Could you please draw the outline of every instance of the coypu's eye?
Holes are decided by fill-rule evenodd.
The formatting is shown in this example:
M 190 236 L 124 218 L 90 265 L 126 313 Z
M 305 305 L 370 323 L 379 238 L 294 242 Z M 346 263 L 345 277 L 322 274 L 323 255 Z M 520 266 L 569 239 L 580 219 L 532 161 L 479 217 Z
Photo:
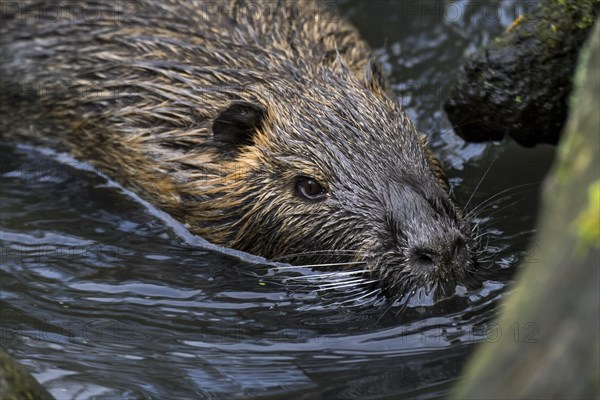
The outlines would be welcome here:
M 298 196 L 311 200 L 320 200 L 324 198 L 326 191 L 321 184 L 320 184 L 315 180 L 311 178 L 305 177 L 299 177 L 296 181 L 295 187 L 296 193 Z

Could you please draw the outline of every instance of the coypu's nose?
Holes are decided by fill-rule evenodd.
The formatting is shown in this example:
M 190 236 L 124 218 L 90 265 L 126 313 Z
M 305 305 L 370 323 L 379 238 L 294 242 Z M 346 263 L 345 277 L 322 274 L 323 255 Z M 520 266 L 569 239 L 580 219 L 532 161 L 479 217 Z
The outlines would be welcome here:
M 445 268 L 457 266 L 463 266 L 467 264 L 468 258 L 468 250 L 465 241 L 458 235 L 449 235 L 449 237 L 439 238 L 420 245 L 413 246 L 410 251 L 410 259 L 415 267 L 419 268 L 426 271 L 432 271 L 441 268 Z

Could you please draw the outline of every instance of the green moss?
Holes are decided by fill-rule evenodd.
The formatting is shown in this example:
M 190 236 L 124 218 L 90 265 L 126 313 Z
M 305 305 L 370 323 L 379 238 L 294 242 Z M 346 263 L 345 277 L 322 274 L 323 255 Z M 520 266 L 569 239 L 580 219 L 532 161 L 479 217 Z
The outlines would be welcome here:
M 600 180 L 597 180 L 588 187 L 588 205 L 581 211 L 571 227 L 571 229 L 578 236 L 579 242 L 579 251 L 580 253 L 588 247 L 593 247 L 600 248 Z
M 541 0 L 536 9 L 529 15 L 519 16 L 508 29 L 506 33 L 495 38 L 493 44 L 500 48 L 514 45 L 514 42 L 530 35 L 535 35 L 541 42 L 545 43 L 552 49 L 564 43 L 565 35 L 576 30 L 589 30 L 593 25 L 600 6 L 600 0 Z M 527 27 L 530 21 L 533 25 L 533 29 Z
M 575 27 L 578 29 L 590 29 L 594 23 L 597 12 L 600 7 L 600 0 L 548 0 L 550 1 L 540 3 L 539 8 L 540 19 L 536 26 L 536 30 L 538 38 L 552 47 L 558 46 L 562 41 L 564 32 L 570 31 Z
M 570 132 L 569 140 L 564 142 L 564 144 L 558 148 L 558 157 L 560 161 L 556 172 L 555 179 L 557 183 L 562 184 L 569 182 L 575 174 L 577 174 L 581 167 L 578 168 L 577 163 L 581 161 L 584 157 L 580 157 L 578 154 L 585 148 L 586 144 L 585 137 L 577 131 Z

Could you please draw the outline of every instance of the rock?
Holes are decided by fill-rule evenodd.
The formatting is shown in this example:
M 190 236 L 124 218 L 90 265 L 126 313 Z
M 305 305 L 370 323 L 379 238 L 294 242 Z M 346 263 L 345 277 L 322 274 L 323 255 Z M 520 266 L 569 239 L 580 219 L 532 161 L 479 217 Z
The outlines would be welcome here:
M 587 37 L 600 8 L 600 0 L 540 0 L 538 6 L 529 14 L 518 19 L 509 30 L 488 45 L 471 56 L 464 66 L 457 84 L 453 89 L 444 106 L 446 112 L 457 134 L 468 141 L 501 140 L 507 133 L 522 145 L 532 146 L 538 143 L 556 144 L 566 119 L 569 94 L 572 89 L 572 79 L 580 50 Z

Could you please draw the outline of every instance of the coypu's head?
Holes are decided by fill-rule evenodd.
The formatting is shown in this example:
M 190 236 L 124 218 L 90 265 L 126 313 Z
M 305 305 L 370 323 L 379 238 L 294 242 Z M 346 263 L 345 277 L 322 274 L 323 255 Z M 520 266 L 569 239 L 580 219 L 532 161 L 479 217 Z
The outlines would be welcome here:
M 468 270 L 474 261 L 471 228 L 451 199 L 443 171 L 398 104 L 387 96 L 375 79 L 377 74 L 367 74 L 367 85 L 351 75 L 322 70 L 311 83 L 270 79 L 268 85 L 248 90 L 243 100 L 230 102 L 215 118 L 212 125 L 213 139 L 222 151 L 220 167 L 227 171 L 218 181 L 210 183 L 212 199 L 202 205 L 212 209 L 210 230 L 202 232 L 210 240 L 272 259 L 284 260 L 293 264 L 341 264 L 327 267 L 345 269 L 344 262 L 360 268 L 386 292 L 394 297 L 410 296 L 419 288 L 438 294 L 447 292 L 467 280 Z

